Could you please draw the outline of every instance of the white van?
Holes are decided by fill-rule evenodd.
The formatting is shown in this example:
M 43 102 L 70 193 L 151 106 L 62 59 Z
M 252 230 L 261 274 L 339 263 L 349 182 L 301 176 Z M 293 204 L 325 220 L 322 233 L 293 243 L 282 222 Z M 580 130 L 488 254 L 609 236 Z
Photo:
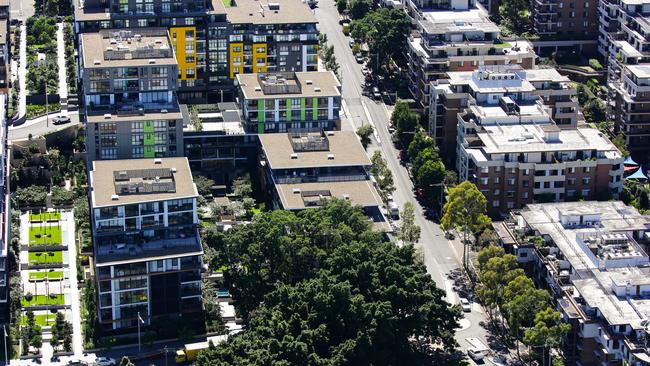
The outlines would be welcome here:
M 399 218 L 399 208 L 398 206 L 395 202 L 391 201 L 390 203 L 389 201 L 389 213 L 392 218 L 395 219 Z

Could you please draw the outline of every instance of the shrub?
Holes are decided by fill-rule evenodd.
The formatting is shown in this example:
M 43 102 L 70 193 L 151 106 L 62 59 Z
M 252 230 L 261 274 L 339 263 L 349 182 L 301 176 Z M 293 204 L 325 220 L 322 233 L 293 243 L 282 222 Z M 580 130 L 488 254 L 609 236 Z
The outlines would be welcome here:
M 74 192 L 61 187 L 56 186 L 52 188 L 52 203 L 56 206 L 64 205 L 68 204 L 72 204 L 74 199 Z
M 17 188 L 15 194 L 15 198 L 19 207 L 36 206 L 44 206 L 46 201 L 47 193 L 46 188 L 42 186 L 35 186 L 34 185 L 24 188 Z
M 598 71 L 602 70 L 603 67 L 600 62 L 596 59 L 595 59 L 591 58 L 593 59 L 589 59 L 589 64 L 594 70 Z

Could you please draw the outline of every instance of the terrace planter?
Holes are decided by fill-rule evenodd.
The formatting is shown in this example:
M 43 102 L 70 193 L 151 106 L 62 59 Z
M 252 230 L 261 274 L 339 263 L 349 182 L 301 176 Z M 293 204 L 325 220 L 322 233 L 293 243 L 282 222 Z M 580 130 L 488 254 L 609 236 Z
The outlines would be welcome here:
M 47 245 L 24 246 L 23 250 L 26 250 L 30 252 L 40 252 L 59 251 L 63 251 L 67 250 L 67 246 L 52 244 Z

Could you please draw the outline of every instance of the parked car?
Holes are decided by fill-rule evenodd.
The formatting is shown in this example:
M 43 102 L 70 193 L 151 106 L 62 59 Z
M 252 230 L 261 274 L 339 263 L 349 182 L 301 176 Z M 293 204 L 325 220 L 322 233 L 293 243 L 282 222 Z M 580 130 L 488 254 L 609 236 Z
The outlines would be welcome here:
M 115 359 L 106 357 L 98 357 L 94 362 L 95 365 L 100 366 L 114 366 L 117 364 L 116 363 Z
M 364 62 L 364 58 L 363 58 L 362 54 L 358 53 L 359 54 L 355 55 L 355 58 L 357 62 L 358 63 L 362 64 Z
M 462 298 L 459 298 L 459 303 L 461 307 L 464 312 L 471 312 L 472 309 L 471 304 L 468 299 L 464 298 L 460 297 Z
M 71 122 L 71 120 L 69 116 L 59 115 L 55 117 L 54 116 L 53 123 L 54 125 L 58 125 L 67 123 Z
M 381 93 L 380 93 L 378 88 L 375 86 L 372 91 L 373 93 L 373 97 L 376 101 L 377 100 L 381 99 Z
M 69 366 L 88 366 L 88 363 L 84 361 L 80 360 L 71 360 L 66 364 Z
M 349 47 L 351 48 L 353 47 L 355 43 L 354 39 L 351 38 L 349 41 Z
M 370 72 L 369 71 L 369 70 L 367 66 L 365 65 L 363 65 L 362 68 L 362 72 L 364 75 Z

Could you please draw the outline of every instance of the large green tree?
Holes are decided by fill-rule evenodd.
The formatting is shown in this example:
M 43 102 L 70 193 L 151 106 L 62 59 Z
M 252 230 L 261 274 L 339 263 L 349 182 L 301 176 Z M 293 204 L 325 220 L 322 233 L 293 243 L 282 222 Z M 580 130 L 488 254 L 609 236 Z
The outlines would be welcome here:
M 371 161 L 372 165 L 370 170 L 374 177 L 377 183 L 378 192 L 381 197 L 383 202 L 387 204 L 388 196 L 392 194 L 395 190 L 394 179 L 391 171 L 388 167 L 386 162 L 383 158 L 380 151 L 376 150 L 371 157 Z
M 566 335 L 570 329 L 570 325 L 563 321 L 559 312 L 555 311 L 549 307 L 535 314 L 534 322 L 535 326 L 525 330 L 523 342 L 536 350 L 541 349 L 542 358 L 545 358 L 545 355 L 550 353 L 550 350 L 559 346 L 561 341 L 562 337 Z M 546 364 L 543 360 L 542 364 Z M 553 361 L 553 365 L 557 364 Z
M 248 322 L 246 331 L 223 344 L 199 355 L 197 365 L 331 365 L 354 364 L 366 365 L 423 364 L 425 359 L 430 363 L 429 345 L 433 343 L 450 349 L 456 346 L 453 335 L 460 313 L 443 300 L 444 294 L 435 284 L 422 266 L 414 262 L 413 245 L 398 246 L 381 240 L 381 235 L 372 231 L 369 222 L 360 209 L 351 206 L 348 201 L 332 200 L 319 209 L 307 210 L 296 214 L 284 211 L 272 211 L 257 215 L 251 224 L 228 231 L 219 239 L 207 244 L 220 246 L 219 251 L 227 264 L 226 277 L 239 310 Z
M 391 122 L 395 128 L 399 143 L 404 147 L 408 147 L 413 139 L 414 135 L 417 131 L 419 126 L 419 115 L 411 110 L 407 102 L 399 100 L 396 104 L 391 116 Z
M 359 19 L 352 22 L 350 27 L 353 38 L 364 41 L 368 44 L 371 57 L 370 67 L 376 72 L 392 58 L 399 57 L 404 54 L 410 25 L 410 21 L 405 12 L 400 9 L 395 9 L 381 8 L 367 13 L 360 19 L 354 16 L 353 8 L 356 1 L 366 1 L 364 0 L 351 0 L 349 7 L 349 11 L 353 19 Z

